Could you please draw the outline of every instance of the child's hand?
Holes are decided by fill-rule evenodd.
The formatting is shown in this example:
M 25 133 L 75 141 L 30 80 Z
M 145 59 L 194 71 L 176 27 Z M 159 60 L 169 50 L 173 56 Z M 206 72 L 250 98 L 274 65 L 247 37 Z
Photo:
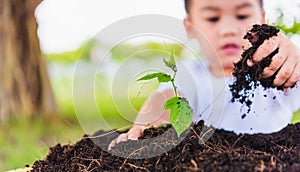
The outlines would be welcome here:
M 157 127 L 163 124 L 169 124 L 170 122 L 170 115 L 169 110 L 163 110 L 163 107 L 166 100 L 175 95 L 172 89 L 166 90 L 158 94 L 153 94 L 145 103 L 142 107 L 140 111 L 132 128 L 126 133 L 124 133 L 120 135 L 115 139 L 111 141 L 111 142 L 108 146 L 108 150 L 112 150 L 110 149 L 122 141 L 133 140 L 137 140 L 143 133 L 145 129 L 152 127 Z M 181 96 L 180 92 L 177 94 Z
M 267 56 L 277 48 L 279 48 L 279 52 L 273 57 L 270 66 L 264 69 L 263 76 L 267 78 L 273 75 L 277 70 L 278 72 L 274 80 L 274 86 L 282 86 L 286 88 L 293 86 L 300 78 L 300 52 L 296 46 L 292 44 L 292 43 L 283 33 L 279 32 L 277 36 L 264 41 L 264 42 L 256 51 L 253 56 L 253 61 L 249 61 L 247 65 L 252 66 L 257 62 L 261 61 L 265 57 Z
M 116 139 L 112 140 L 108 146 L 108 150 L 112 150 L 110 149 L 118 144 L 118 143 L 129 140 L 138 140 L 139 137 L 143 134 L 144 130 L 149 128 L 152 127 L 157 127 L 163 124 L 169 124 L 170 122 L 169 118 L 166 119 L 166 116 L 169 117 L 169 114 L 163 116 L 159 119 L 153 122 L 146 125 L 140 124 L 135 124 L 127 133 L 123 133 L 119 135 Z
M 145 126 L 136 126 L 132 127 L 127 133 L 120 134 L 116 139 L 112 140 L 108 146 L 108 150 L 112 150 L 110 149 L 118 144 L 118 143 L 129 140 L 137 140 L 143 133 L 146 128 Z

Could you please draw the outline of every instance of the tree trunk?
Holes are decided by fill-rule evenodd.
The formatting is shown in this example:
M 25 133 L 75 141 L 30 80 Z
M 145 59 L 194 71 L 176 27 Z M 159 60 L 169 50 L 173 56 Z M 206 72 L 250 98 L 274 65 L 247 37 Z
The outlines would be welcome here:
M 42 55 L 37 34 L 37 25 L 34 13 L 35 9 L 40 2 L 39 0 L 0 0 L 0 121 L 6 120 L 9 117 L 21 115 L 48 114 L 55 111 L 55 105 L 54 98 L 48 76 L 46 63 Z

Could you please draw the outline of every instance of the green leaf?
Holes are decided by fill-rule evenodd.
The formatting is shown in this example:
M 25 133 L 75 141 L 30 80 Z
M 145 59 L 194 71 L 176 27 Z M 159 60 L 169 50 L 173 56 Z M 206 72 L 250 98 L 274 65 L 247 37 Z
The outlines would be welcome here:
M 175 97 L 168 99 L 164 106 L 164 110 L 170 110 L 170 119 L 171 123 L 176 131 L 178 136 L 179 137 L 181 133 L 185 131 L 190 125 L 192 121 L 193 112 L 188 102 L 185 98 Z
M 175 62 L 175 57 L 173 49 L 170 53 L 170 58 L 171 59 L 167 60 L 164 58 L 163 60 L 166 66 L 170 68 L 175 72 L 177 71 L 176 63 Z
M 146 80 L 150 80 L 156 78 L 158 79 L 158 82 L 167 82 L 171 81 L 171 76 L 167 74 L 159 72 L 155 73 L 149 74 L 145 76 L 144 76 L 137 80 L 137 81 Z

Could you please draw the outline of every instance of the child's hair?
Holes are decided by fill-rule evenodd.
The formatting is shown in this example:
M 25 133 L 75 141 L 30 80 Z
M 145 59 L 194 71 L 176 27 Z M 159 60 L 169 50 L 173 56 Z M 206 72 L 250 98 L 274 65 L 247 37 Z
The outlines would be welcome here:
M 187 14 L 189 14 L 189 10 L 191 2 L 191 0 L 184 0 L 185 10 Z M 263 0 L 259 0 L 260 5 L 263 9 Z

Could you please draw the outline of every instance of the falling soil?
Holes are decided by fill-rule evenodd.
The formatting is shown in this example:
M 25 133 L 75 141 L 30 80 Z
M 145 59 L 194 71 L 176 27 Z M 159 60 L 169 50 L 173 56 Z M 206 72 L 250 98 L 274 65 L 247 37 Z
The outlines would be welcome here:
M 191 126 L 190 130 L 183 133 L 183 137 L 178 138 L 176 133 L 171 126 L 147 129 L 141 137 L 135 141 L 131 140 L 120 143 L 107 152 L 107 146 L 111 140 L 117 137 L 118 133 L 114 131 L 105 132 L 101 131 L 92 136 L 85 135 L 80 141 L 73 145 L 63 145 L 58 144 L 50 149 L 50 152 L 44 160 L 37 160 L 33 165 L 33 171 L 115 171 L 220 171 L 300 171 L 300 124 L 290 125 L 278 132 L 273 134 L 237 135 L 231 132 L 220 130 L 215 130 L 204 126 L 201 120 L 197 125 Z M 161 152 L 158 156 L 150 157 L 155 154 Z M 141 158 L 147 156 L 148 154 L 149 158 Z
M 262 74 L 264 69 L 270 65 L 272 61 L 272 57 L 279 52 L 279 48 L 276 49 L 266 57 L 262 60 L 251 67 L 247 65 L 247 61 L 252 60 L 253 55 L 259 46 L 266 40 L 278 34 L 279 30 L 273 26 L 268 25 L 264 24 L 262 25 L 254 25 L 247 33 L 244 37 L 244 39 L 248 39 L 252 46 L 243 52 L 241 60 L 235 64 L 235 69 L 233 75 L 236 79 L 232 85 L 230 85 L 230 89 L 232 93 L 232 102 L 237 101 L 243 104 L 245 103 L 248 108 L 248 112 L 250 111 L 250 107 L 252 103 L 250 99 L 254 96 L 253 91 L 258 85 L 262 85 L 265 89 L 273 87 L 273 82 L 277 73 L 276 71 L 272 76 L 268 78 L 264 78 Z M 276 89 L 283 90 L 283 86 L 280 86 Z

